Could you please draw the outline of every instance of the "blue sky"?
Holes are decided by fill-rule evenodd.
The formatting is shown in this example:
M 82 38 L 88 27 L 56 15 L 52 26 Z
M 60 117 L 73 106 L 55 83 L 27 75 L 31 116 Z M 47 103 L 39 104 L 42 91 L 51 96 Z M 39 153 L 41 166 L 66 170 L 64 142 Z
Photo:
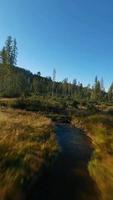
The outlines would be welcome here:
M 99 78 L 103 77 L 106 87 L 106 89 L 113 80 L 113 0 L 44 0 L 0 0 L 0 47 L 1 49 L 7 36 L 10 35 L 17 39 L 19 52 L 18 59 L 18 65 L 34 72 L 41 71 L 42 75 L 47 76 L 51 76 L 52 74 L 53 68 L 56 68 L 57 74 L 57 80 L 62 80 L 67 76 L 70 82 L 74 78 L 86 85 L 90 82 L 92 84 L 95 76 L 98 75 Z

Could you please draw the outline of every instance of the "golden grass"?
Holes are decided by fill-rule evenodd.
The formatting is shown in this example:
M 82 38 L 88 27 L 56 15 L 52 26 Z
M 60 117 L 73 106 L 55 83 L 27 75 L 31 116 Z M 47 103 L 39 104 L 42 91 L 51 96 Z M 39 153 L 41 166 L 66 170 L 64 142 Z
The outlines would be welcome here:
M 100 189 L 102 195 L 101 199 L 106 200 L 113 200 L 113 117 L 108 115 L 93 115 L 95 116 L 79 117 L 74 117 L 72 121 L 72 123 L 73 125 L 83 129 L 88 135 L 92 139 L 93 145 L 95 150 L 94 151 L 90 162 L 89 163 L 88 167 L 90 174 L 93 178 L 97 184 L 99 189 Z
M 4 111 L 0 111 L 0 198 L 3 200 L 12 199 L 10 200 L 16 199 L 16 193 L 21 194 L 20 190 L 27 186 L 33 179 L 35 175 L 39 176 L 41 172 L 44 165 L 50 165 L 54 160 L 57 155 L 58 151 L 58 147 L 55 136 L 51 120 L 41 115 L 30 112 L 9 109 Z

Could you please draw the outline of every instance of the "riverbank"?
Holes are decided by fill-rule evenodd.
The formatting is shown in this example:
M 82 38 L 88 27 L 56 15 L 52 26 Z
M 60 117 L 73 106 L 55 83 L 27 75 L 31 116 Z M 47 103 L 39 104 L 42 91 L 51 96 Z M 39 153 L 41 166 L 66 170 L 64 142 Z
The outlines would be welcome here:
M 49 168 L 55 160 L 57 156 L 59 151 L 59 147 L 54 133 L 54 129 L 52 121 L 46 117 L 38 113 L 28 112 L 20 110 L 8 109 L 2 109 L 0 112 L 0 198 L 4 200 L 9 200 L 7 199 L 16 200 L 22 200 L 26 191 L 30 189 L 30 187 L 34 184 L 35 180 L 37 181 L 43 174 L 45 169 Z
M 99 114 L 98 115 L 88 116 L 79 116 L 73 117 L 72 121 L 72 125 L 81 129 L 82 130 L 84 130 L 87 135 L 91 138 L 93 144 L 94 150 L 92 157 L 88 165 L 88 167 L 90 174 L 95 181 L 98 187 L 101 192 L 101 199 L 106 200 L 112 200 L 113 198 L 113 117 L 109 115 L 105 115 Z
M 37 191 L 37 189 L 39 185 L 35 185 L 34 189 L 28 199 L 29 200 L 33 199 L 34 200 L 40 199 L 41 200 L 56 200 L 60 199 L 65 200 L 72 200 L 76 199 L 83 200 L 99 200 L 99 193 L 98 188 L 97 188 L 95 183 L 91 177 L 88 171 L 87 166 L 92 154 L 92 148 L 89 141 L 88 137 L 79 131 L 79 129 L 75 128 L 68 124 L 62 124 L 56 123 L 55 126 L 57 140 L 61 149 L 61 151 L 49 174 L 45 176 L 43 181 L 40 185 L 40 195 Z

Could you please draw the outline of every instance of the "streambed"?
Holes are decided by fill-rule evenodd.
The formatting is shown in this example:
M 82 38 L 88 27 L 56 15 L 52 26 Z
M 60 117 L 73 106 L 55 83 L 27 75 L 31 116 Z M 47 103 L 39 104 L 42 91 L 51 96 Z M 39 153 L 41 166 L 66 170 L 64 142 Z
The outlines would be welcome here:
M 92 150 L 91 143 L 89 139 L 85 134 L 81 133 L 79 129 L 71 127 L 70 125 L 66 124 L 55 124 L 56 136 L 59 144 L 61 148 L 61 152 L 58 158 L 53 167 L 48 175 L 46 175 L 40 185 L 40 192 L 38 191 L 39 185 L 35 185 L 34 190 L 31 195 L 29 199 L 36 200 L 69 200 L 98 200 L 99 198 L 99 192 L 96 186 L 96 185 L 90 176 L 88 170 L 88 163 L 90 159 L 92 154 Z

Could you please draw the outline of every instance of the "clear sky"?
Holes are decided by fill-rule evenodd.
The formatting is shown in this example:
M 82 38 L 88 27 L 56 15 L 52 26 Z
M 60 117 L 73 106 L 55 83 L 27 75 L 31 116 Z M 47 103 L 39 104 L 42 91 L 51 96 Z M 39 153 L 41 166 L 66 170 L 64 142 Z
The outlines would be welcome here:
M 74 78 L 86 85 L 93 82 L 95 75 L 98 75 L 99 78 L 103 77 L 106 87 L 113 81 L 113 0 L 0 0 L 0 48 L 2 47 L 7 36 L 10 35 L 17 39 L 19 52 L 17 64 L 34 72 L 41 71 L 42 75 L 47 76 L 51 76 L 52 74 L 53 68 L 56 68 L 57 74 L 57 80 L 62 80 L 66 77 L 68 77 L 70 81 Z

